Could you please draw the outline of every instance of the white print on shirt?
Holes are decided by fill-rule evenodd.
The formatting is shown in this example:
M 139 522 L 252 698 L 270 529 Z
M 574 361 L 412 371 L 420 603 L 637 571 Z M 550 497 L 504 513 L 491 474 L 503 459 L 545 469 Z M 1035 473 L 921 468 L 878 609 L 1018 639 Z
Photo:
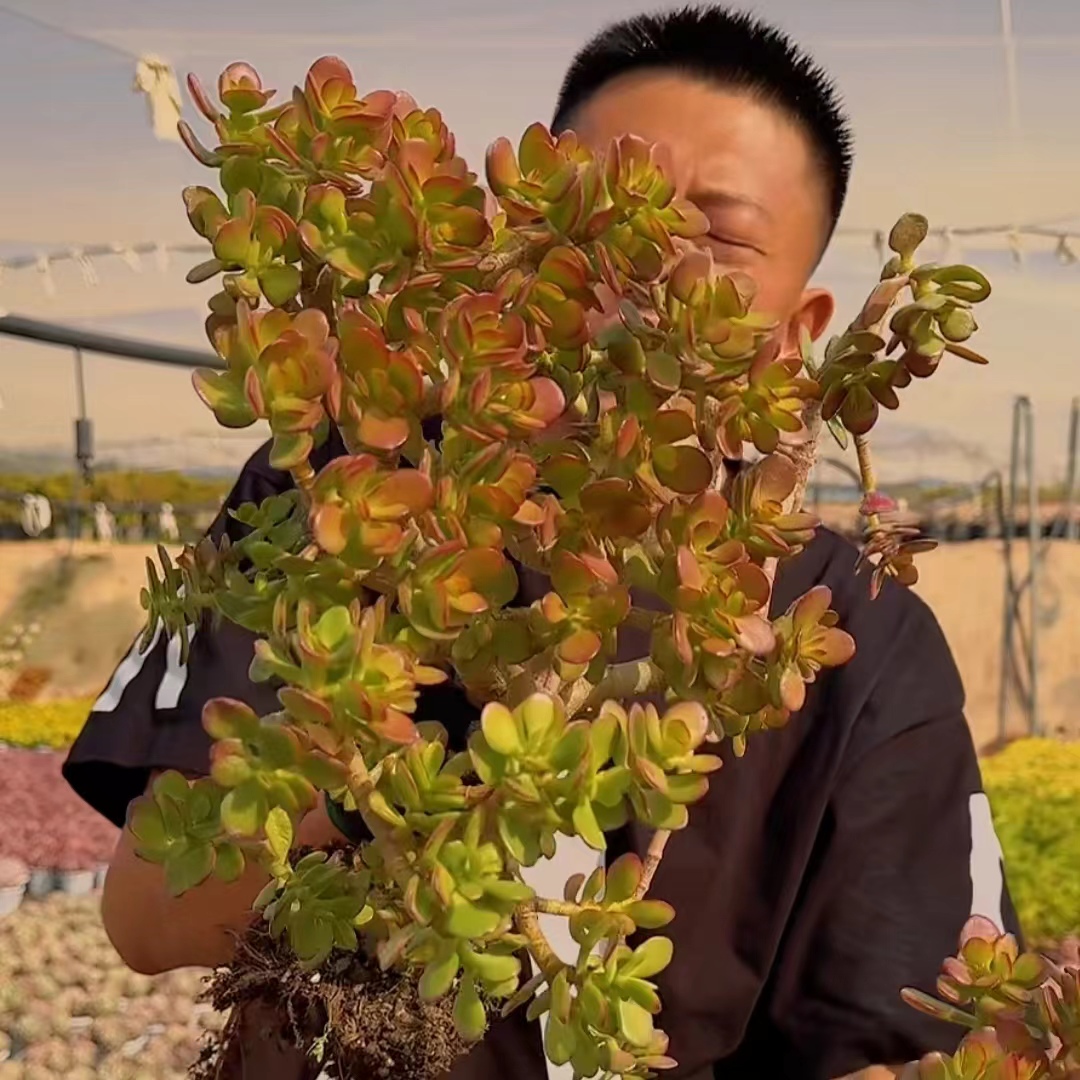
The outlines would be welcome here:
M 522 877 L 540 896 L 561 897 L 566 880 L 579 872 L 587 877 L 604 864 L 605 855 L 590 848 L 580 837 L 559 835 L 556 841 L 556 850 L 552 859 L 541 859 L 534 866 L 522 869 Z M 579 947 L 569 934 L 569 921 L 564 917 L 541 914 L 539 920 L 542 928 L 557 956 L 566 963 L 576 964 Z M 548 1080 L 571 1080 L 573 1073 L 572 1065 L 557 1066 L 546 1060 Z M 541 1021 L 545 1035 L 549 1013 L 545 1013 Z M 534 974 L 536 969 L 532 960 Z
M 166 652 L 166 669 L 158 688 L 155 700 L 155 709 L 175 709 L 188 678 L 188 665 L 181 662 L 181 640 L 179 635 L 174 635 L 169 641 Z M 189 646 L 195 635 L 196 629 L 192 624 L 184 628 Z
M 137 637 L 130 650 L 116 669 L 107 687 L 91 708 L 91 712 L 112 712 L 117 708 L 127 687 L 137 676 L 142 669 L 146 660 L 158 643 L 161 632 L 161 625 L 159 624 L 147 648 L 140 653 L 139 646 L 141 635 Z
M 139 651 L 139 637 L 116 669 L 106 689 L 94 703 L 90 711 L 95 713 L 116 711 L 127 688 L 141 672 L 148 658 L 159 642 L 162 628 L 160 624 L 145 651 Z M 168 709 L 176 707 L 187 680 L 188 666 L 180 661 L 180 638 L 175 634 L 169 641 L 166 651 L 166 667 L 155 696 L 155 708 Z M 196 631 L 193 625 L 186 628 L 189 643 L 193 641 Z
M 971 837 L 970 874 L 972 889 L 971 915 L 984 917 L 990 920 L 1000 929 L 1004 929 L 1002 902 L 1004 892 L 1003 853 L 994 827 L 990 804 L 985 792 L 971 794 L 969 801 L 971 824 Z

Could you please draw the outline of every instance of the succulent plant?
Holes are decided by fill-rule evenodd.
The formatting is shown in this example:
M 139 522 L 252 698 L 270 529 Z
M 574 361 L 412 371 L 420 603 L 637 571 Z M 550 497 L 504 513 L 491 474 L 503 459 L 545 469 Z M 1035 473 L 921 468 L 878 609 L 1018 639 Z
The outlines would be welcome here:
M 30 876 L 29 867 L 20 859 L 5 856 L 0 858 L 0 888 L 17 888 L 25 885 L 28 881 Z
M 967 1032 L 954 1055 L 934 1053 L 907 1067 L 903 1080 L 1069 1080 L 1080 1072 L 1080 968 L 1068 963 L 1062 965 L 1034 952 L 1021 953 L 1014 937 L 1001 931 L 989 919 L 974 916 L 962 930 L 958 955 L 945 961 L 937 984 L 938 998 L 911 989 L 904 992 L 908 1003 L 936 1018 L 962 1026 Z
M 809 348 L 781 349 L 775 318 L 757 308 L 753 282 L 685 245 L 708 230 L 701 211 L 676 195 L 663 149 L 626 136 L 598 152 L 534 124 L 516 146 L 499 139 L 487 154 L 487 193 L 462 159 L 441 116 L 399 93 L 361 93 L 341 60 L 322 58 L 283 106 L 248 64 L 231 64 L 219 81 L 220 108 L 195 80 L 191 92 L 218 141 L 207 149 L 185 124 L 181 134 L 198 159 L 219 173 L 221 194 L 199 186 L 184 193 L 189 220 L 213 251 L 191 280 L 222 279 L 206 327 L 223 367 L 195 374 L 196 389 L 224 426 L 270 425 L 273 463 L 291 473 L 296 491 L 235 512 L 247 533 L 234 544 L 206 540 L 149 574 L 147 638 L 163 624 L 172 634 L 210 612 L 257 632 L 253 679 L 280 682 L 280 711 L 261 717 L 240 701 L 210 701 L 203 722 L 215 742 L 211 777 L 192 783 L 168 773 L 129 812 L 140 855 L 163 865 L 174 893 L 260 862 L 273 876 L 257 902 L 270 934 L 311 971 L 358 951 L 418 980 L 420 1003 L 453 996 L 453 1019 L 464 1043 L 483 1037 L 490 1008 L 523 1006 L 548 1016 L 546 1054 L 583 1075 L 645 1076 L 675 1065 L 655 1018 L 661 1008 L 654 981 L 672 959 L 667 938 L 626 943 L 638 931 L 662 928 L 673 912 L 647 895 L 658 858 L 622 860 L 555 899 L 535 895 L 519 874 L 572 834 L 603 851 L 606 833 L 633 818 L 657 830 L 656 852 L 688 819 L 720 761 L 704 745 L 730 738 L 740 754 L 751 734 L 783 725 L 802 705 L 807 684 L 854 652 L 820 588 L 775 618 L 769 612 L 776 563 L 807 544 L 817 523 L 800 506 L 822 422 L 859 446 L 874 583 L 910 580 L 914 538 L 888 531 L 864 437 L 907 379 L 929 375 L 947 352 L 970 359 L 971 309 L 990 289 L 974 269 L 917 264 L 926 219 L 906 215 L 890 237 L 895 254 L 862 312 L 816 363 Z M 346 852 L 293 854 L 296 824 L 322 791 L 363 816 L 373 839 Z M 442 725 L 412 720 L 421 688 L 450 677 L 485 707 L 465 752 L 450 753 Z M 556 958 L 536 916 L 564 915 L 583 951 L 576 965 Z M 630 624 L 650 635 L 649 657 L 616 663 L 617 631 Z M 348 453 L 317 469 L 310 458 L 335 424 Z M 731 484 L 721 463 L 750 445 L 765 457 Z M 530 607 L 514 607 L 523 569 L 549 583 Z M 523 947 L 541 974 L 521 990 Z M 662 708 L 627 701 L 646 692 L 667 695 Z M 660 600 L 660 610 L 638 606 L 641 590 Z M 617 311 L 605 312 L 600 287 L 617 297 Z

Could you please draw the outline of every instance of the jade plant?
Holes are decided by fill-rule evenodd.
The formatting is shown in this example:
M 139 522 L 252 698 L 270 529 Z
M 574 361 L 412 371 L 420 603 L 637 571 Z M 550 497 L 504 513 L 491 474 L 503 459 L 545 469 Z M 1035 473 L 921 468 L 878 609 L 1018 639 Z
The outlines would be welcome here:
M 442 1075 L 497 1015 L 520 1007 L 546 1019 L 546 1056 L 584 1076 L 644 1077 L 672 1066 L 655 979 L 671 961 L 670 905 L 648 893 L 666 844 L 707 791 L 722 740 L 741 756 L 751 735 L 785 725 L 820 672 L 848 661 L 855 647 L 819 586 L 781 613 L 769 612 L 775 568 L 811 541 L 817 522 L 801 507 L 820 429 L 857 448 L 864 488 L 867 588 L 916 580 L 912 557 L 929 545 L 896 522 L 873 477 L 866 435 L 912 379 L 929 377 L 947 354 L 982 362 L 965 344 L 977 327 L 971 311 L 991 290 L 976 269 L 918 262 L 927 220 L 907 214 L 890 233 L 892 257 L 856 320 L 815 359 L 809 340 L 789 350 L 745 274 L 726 273 L 692 242 L 708 230 L 703 213 L 676 194 L 662 151 L 628 135 L 598 152 L 534 124 L 515 146 L 501 138 L 487 152 L 485 188 L 459 155 L 442 115 L 397 92 L 359 93 L 344 62 L 324 57 L 281 105 L 246 63 L 221 74 L 217 105 L 193 78 L 191 96 L 217 133 L 211 150 L 182 124 L 183 140 L 221 184 L 184 191 L 189 220 L 211 249 L 189 281 L 220 279 L 206 327 L 222 365 L 195 373 L 195 390 L 226 428 L 268 423 L 273 465 L 292 474 L 295 490 L 235 511 L 243 539 L 206 539 L 148 571 L 146 643 L 163 627 L 186 649 L 188 625 L 224 617 L 258 636 L 250 677 L 276 686 L 280 709 L 264 717 L 235 699 L 208 702 L 203 721 L 214 742 L 210 777 L 193 782 L 168 772 L 129 813 L 140 856 L 160 864 L 175 894 L 260 863 L 271 875 L 238 965 L 260 963 L 258 987 L 277 971 L 280 1000 L 321 993 L 326 1030 L 308 1031 L 289 1007 L 297 1042 L 339 1076 L 363 1076 L 401 1025 L 401 1009 L 381 1010 L 388 994 L 426 1022 L 402 1076 Z M 521 873 L 555 851 L 558 836 L 576 836 L 595 849 L 631 818 L 655 830 L 646 858 L 627 854 L 552 897 L 536 895 Z M 296 849 L 296 823 L 324 795 L 363 817 L 371 841 L 312 851 Z M 441 725 L 412 719 L 422 689 L 450 678 L 479 706 L 479 721 L 457 751 Z M 578 954 L 560 958 L 542 932 L 540 913 L 566 917 Z M 652 642 L 641 660 L 615 662 L 617 636 L 631 626 Z M 347 453 L 318 468 L 311 457 L 336 427 Z M 546 582 L 536 602 L 517 603 L 522 569 Z M 368 1042 L 349 1037 L 363 1012 Z M 724 462 L 750 455 L 750 467 L 730 472 Z M 241 1001 L 236 979 L 218 1001 Z
M 1076 1080 L 1080 1075 L 1080 968 L 1073 958 L 1062 963 L 1034 952 L 1020 952 L 1015 936 L 1002 932 L 990 919 L 976 915 L 962 930 L 958 954 L 945 962 L 937 984 L 937 998 L 915 990 L 904 991 L 908 1003 L 938 1019 L 963 1027 L 966 1033 L 954 1055 L 934 1053 L 908 1066 L 901 1080 Z

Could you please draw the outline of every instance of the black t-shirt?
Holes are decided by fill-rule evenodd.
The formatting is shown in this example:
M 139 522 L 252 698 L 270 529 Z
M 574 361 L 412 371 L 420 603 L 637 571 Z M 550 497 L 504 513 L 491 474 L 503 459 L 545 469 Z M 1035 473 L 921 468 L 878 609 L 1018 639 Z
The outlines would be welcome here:
M 815 539 L 778 577 L 773 614 L 817 583 L 828 584 L 843 625 L 858 642 L 855 659 L 812 684 L 804 709 L 782 730 L 752 737 L 745 758 L 735 761 L 724 743 L 724 764 L 703 801 L 692 808 L 689 827 L 672 837 L 650 895 L 672 902 L 678 915 L 665 931 L 675 943 L 675 959 L 658 980 L 664 1005 L 660 1020 L 680 1065 L 672 1080 L 834 1079 L 869 1065 L 910 1061 L 933 1049 L 952 1050 L 962 1034 L 902 1004 L 899 990 L 908 985 L 931 991 L 942 960 L 955 951 L 959 931 L 971 913 L 985 915 L 1017 932 L 964 708 L 962 685 L 940 628 L 928 608 L 910 591 L 889 585 L 871 602 L 867 577 L 854 575 L 855 548 L 825 529 Z M 104 690 L 64 765 L 65 778 L 86 801 L 118 825 L 155 768 L 205 773 L 211 744 L 200 723 L 202 704 L 216 695 L 240 698 L 266 713 L 277 708 L 274 690 L 247 680 L 254 637 L 227 622 L 219 630 L 194 632 L 188 665 L 181 665 L 178 644 L 159 637 L 145 655 L 133 647 Z M 545 1080 L 539 1028 L 518 1009 L 458 1064 L 449 1080 Z M 289 488 L 289 476 L 272 468 L 266 446 L 248 462 L 212 531 L 237 536 L 241 528 L 226 511 Z M 439 718 L 458 742 L 476 714 L 459 690 L 446 685 L 423 691 L 418 718 Z M 650 832 L 632 825 L 610 839 L 609 859 L 630 848 L 644 855 Z M 525 578 L 519 603 L 531 600 L 538 584 Z M 640 656 L 641 641 L 627 640 L 619 652 Z M 336 440 L 318 455 L 325 460 L 344 451 Z

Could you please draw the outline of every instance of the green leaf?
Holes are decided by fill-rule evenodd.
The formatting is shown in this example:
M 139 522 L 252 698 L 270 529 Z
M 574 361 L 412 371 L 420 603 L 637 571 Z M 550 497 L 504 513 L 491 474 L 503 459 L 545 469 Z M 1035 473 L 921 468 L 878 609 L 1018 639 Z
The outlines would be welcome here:
M 667 777 L 668 795 L 673 802 L 683 805 L 691 804 L 700 800 L 708 792 L 708 781 L 705 776 L 695 773 L 670 775 Z
M 657 1014 L 660 1010 L 660 998 L 654 986 L 642 979 L 634 978 L 624 978 L 619 980 L 619 989 L 622 994 L 634 1001 L 652 1015 Z
M 849 441 L 848 433 L 842 422 L 838 416 L 833 416 L 827 423 L 829 431 L 841 450 L 847 450 Z
M 212 871 L 214 864 L 214 850 L 211 844 L 200 844 L 171 856 L 165 865 L 165 875 L 167 887 L 172 896 L 177 897 L 205 881 Z
M 550 1004 L 550 991 L 545 990 L 532 999 L 526 1011 L 526 1017 L 529 1022 L 533 1022 L 546 1012 Z
M 265 829 L 268 845 L 273 856 L 278 863 L 284 863 L 287 859 L 293 843 L 294 835 L 293 824 L 287 812 L 279 806 L 275 806 L 268 814 L 265 824 Z
M 520 972 L 520 962 L 515 956 L 505 956 L 469 950 L 463 957 L 463 965 L 478 977 L 482 982 L 496 984 L 518 976 Z
M 451 905 L 446 917 L 445 929 L 447 934 L 453 937 L 469 939 L 482 937 L 494 931 L 501 921 L 501 917 L 497 913 L 482 909 L 467 900 L 456 898 Z
M 541 855 L 536 829 L 528 823 L 501 814 L 495 819 L 500 839 L 508 854 L 523 866 L 533 866 Z
M 651 1014 L 634 1001 L 629 999 L 620 999 L 618 1006 L 619 1029 L 626 1041 L 636 1047 L 647 1047 L 653 1038 L 654 1028 Z
M 329 920 L 306 912 L 302 908 L 289 922 L 290 942 L 305 968 L 311 969 L 319 966 L 332 950 L 334 940 L 333 927 Z
M 565 720 L 561 704 L 546 693 L 534 693 L 520 705 L 520 713 L 523 720 L 526 740 L 533 749 L 542 744 L 549 734 L 563 725 L 559 722 Z
M 341 762 L 316 754 L 311 754 L 304 758 L 299 767 L 302 774 L 307 781 L 316 788 L 334 794 L 340 791 L 347 784 L 347 770 Z
M 981 1026 L 980 1021 L 977 1017 L 950 1004 L 938 1000 L 920 991 L 912 989 L 904 989 L 900 992 L 902 1000 L 911 1007 L 930 1016 L 948 1023 L 954 1024 L 974 1030 Z
M 532 899 L 535 894 L 533 889 L 523 882 L 504 879 L 483 882 L 483 893 L 500 902 L 516 904 Z
M 251 776 L 253 771 L 250 763 L 240 753 L 235 752 L 226 754 L 215 754 L 212 759 L 211 776 L 215 783 L 224 788 L 236 788 L 245 783 Z
M 547 1022 L 544 1040 L 544 1047 L 547 1058 L 556 1066 L 564 1065 L 569 1062 L 574 1052 L 576 1044 L 575 1034 L 571 1026 L 560 1021 L 553 1015 L 549 1015 Z
M 486 1013 L 478 994 L 471 974 L 465 974 L 461 981 L 455 1001 L 453 1016 L 455 1027 L 459 1035 L 467 1042 L 475 1042 L 481 1040 L 486 1028 Z
M 609 1013 L 609 1004 L 607 999 L 592 979 L 587 979 L 579 988 L 578 998 L 582 1012 L 586 1021 L 594 1027 L 602 1028 L 606 1026 Z
M 276 880 L 272 880 L 265 885 L 256 898 L 252 905 L 254 910 L 258 911 L 267 907 L 276 897 L 280 888 L 279 884 Z
M 676 913 L 674 908 L 669 904 L 663 901 L 653 900 L 641 900 L 629 904 L 621 910 L 640 928 L 649 930 L 658 929 L 669 924 L 674 918 Z
M 515 718 L 507 708 L 497 703 L 490 703 L 484 708 L 481 718 L 481 728 L 485 739 L 493 751 L 506 757 L 512 757 L 522 753 L 523 747 Z
M 962 265 L 940 267 L 933 273 L 932 280 L 939 285 L 939 293 L 970 303 L 980 303 L 990 295 L 992 290 L 991 283 L 983 274 L 974 268 Z
M 607 883 L 604 895 L 605 906 L 630 900 L 640 883 L 643 871 L 642 860 L 635 853 L 627 853 L 615 860 L 607 870 Z
M 236 836 L 248 837 L 256 835 L 266 819 L 267 813 L 267 802 L 262 788 L 256 782 L 249 782 L 228 792 L 221 804 L 221 817 L 222 823 L 228 832 Z
M 888 240 L 890 249 L 906 260 L 910 259 L 926 238 L 929 230 L 929 223 L 923 215 L 912 213 L 906 213 L 891 230 Z
M 221 697 L 208 701 L 202 709 L 202 723 L 204 728 L 213 739 L 218 740 L 229 738 L 243 738 L 245 733 L 257 725 L 258 721 L 256 714 L 246 703 L 233 699 Z M 189 785 L 180 773 L 164 773 L 155 784 L 155 794 L 159 791 L 170 794 L 175 798 L 182 798 L 179 785 L 173 777 L 178 778 L 186 789 Z M 167 784 L 162 783 L 169 777 Z
M 657 446 L 653 453 L 653 464 L 656 475 L 660 482 L 670 489 L 680 494 L 693 495 L 705 490 L 713 480 L 713 468 L 707 456 L 698 447 L 688 446 Z
M 632 954 L 619 969 L 619 977 L 648 979 L 662 971 L 669 965 L 673 955 L 673 943 L 669 938 L 658 936 L 650 938 L 637 947 Z
M 647 354 L 646 369 L 649 380 L 661 391 L 673 392 L 679 389 L 682 379 L 682 368 L 678 359 L 669 353 L 658 351 L 654 351 Z
M 674 831 L 684 828 L 688 821 L 688 812 L 685 806 L 674 803 L 660 792 L 648 791 L 644 796 L 646 814 L 644 819 L 646 823 L 657 829 L 669 829 Z
M 138 842 L 138 853 L 144 857 L 150 854 L 162 854 L 169 848 L 170 838 L 167 833 L 160 809 L 149 797 L 144 796 L 133 802 L 129 815 L 129 830 Z
M 441 954 L 426 965 L 419 984 L 419 994 L 422 1000 L 431 1001 L 441 997 L 448 992 L 459 970 L 460 962 L 456 948 L 452 944 L 444 947 Z
M 281 307 L 296 296 L 301 284 L 301 272 L 297 267 L 287 264 L 268 267 L 259 273 L 259 283 L 268 302 L 275 307 Z
M 245 858 L 241 848 L 231 842 L 225 842 L 217 845 L 214 866 L 214 874 L 220 880 L 226 883 L 231 883 L 237 880 L 243 872 L 245 867 Z
M 334 942 L 335 947 L 350 952 L 355 952 L 358 947 L 358 937 L 352 924 L 336 919 L 333 924 Z
M 212 245 L 215 256 L 229 267 L 245 267 L 255 248 L 251 235 L 250 225 L 242 219 L 236 218 L 221 226 L 216 235 Z
M 606 839 L 598 824 L 590 801 L 584 800 L 576 805 L 573 812 L 572 819 L 576 833 L 591 847 L 595 850 L 602 851 L 606 849 Z
M 475 733 L 469 740 L 469 755 L 471 763 L 482 783 L 492 786 L 498 782 L 503 765 L 503 760 L 479 733 Z
M 392 807 L 380 791 L 372 791 L 369 796 L 369 804 L 371 811 L 388 823 L 399 828 L 405 824 L 405 820 L 397 810 Z
M 600 866 L 590 874 L 582 890 L 581 897 L 581 903 L 586 904 L 594 902 L 603 890 L 606 882 L 606 872 L 603 866 Z
M 333 651 L 344 644 L 352 633 L 354 628 L 349 609 L 340 605 L 329 609 L 320 617 L 314 628 L 315 636 L 319 644 L 329 651 Z

